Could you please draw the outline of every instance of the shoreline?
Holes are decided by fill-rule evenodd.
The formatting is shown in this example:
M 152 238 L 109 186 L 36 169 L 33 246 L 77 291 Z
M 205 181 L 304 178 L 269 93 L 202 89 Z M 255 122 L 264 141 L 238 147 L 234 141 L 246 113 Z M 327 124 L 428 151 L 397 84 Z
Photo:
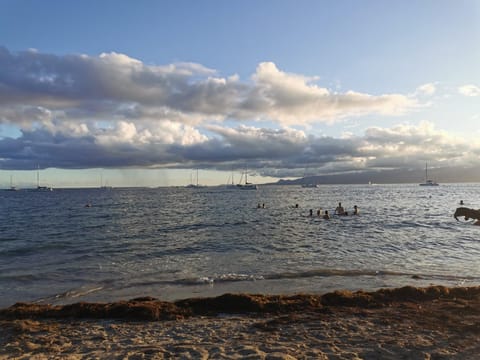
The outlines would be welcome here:
M 248 357 L 262 359 L 328 358 L 345 359 L 452 358 L 475 359 L 480 351 L 480 287 L 455 287 L 433 286 L 422 288 L 408 286 L 371 292 L 337 291 L 321 295 L 302 294 L 284 295 L 227 294 L 210 298 L 193 298 L 170 302 L 162 301 L 149 297 L 109 303 L 78 303 L 67 305 L 44 305 L 21 303 L 0 310 L 0 323 L 3 330 L 0 336 L 0 359 L 19 358 L 92 358 L 130 357 L 165 358 L 173 357 L 190 358 L 243 358 Z

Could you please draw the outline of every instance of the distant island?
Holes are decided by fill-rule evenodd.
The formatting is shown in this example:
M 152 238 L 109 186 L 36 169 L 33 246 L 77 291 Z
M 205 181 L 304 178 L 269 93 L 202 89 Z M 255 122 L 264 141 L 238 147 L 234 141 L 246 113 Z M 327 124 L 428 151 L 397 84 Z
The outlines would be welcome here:
M 308 176 L 292 180 L 286 180 L 282 179 L 276 182 L 267 185 L 294 185 L 317 184 L 366 184 L 370 183 L 383 184 L 408 183 L 418 183 L 424 180 L 424 169 L 396 169 L 394 170 L 370 171 L 356 172 L 328 175 Z M 446 167 L 433 169 L 429 174 L 437 181 L 443 183 L 476 182 L 480 182 L 480 168 Z

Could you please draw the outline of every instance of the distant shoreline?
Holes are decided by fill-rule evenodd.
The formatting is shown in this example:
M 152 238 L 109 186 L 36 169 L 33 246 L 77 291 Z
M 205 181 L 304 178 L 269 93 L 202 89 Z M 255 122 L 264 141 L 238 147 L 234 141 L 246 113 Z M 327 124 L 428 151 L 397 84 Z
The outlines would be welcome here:
M 99 190 L 103 191 L 108 190 L 143 189 L 153 190 L 156 189 L 189 189 L 183 185 L 172 185 L 170 186 L 110 186 L 108 189 L 94 186 L 86 187 L 61 187 L 52 186 L 52 190 Z M 342 183 L 338 182 L 317 182 L 318 186 L 366 186 L 370 185 L 373 186 L 391 186 L 398 185 L 403 186 L 407 185 L 418 186 L 421 181 L 420 179 L 419 182 L 373 182 L 370 184 L 367 182 L 346 182 Z M 271 183 L 259 183 L 256 185 L 260 187 L 267 186 L 300 186 L 306 183 L 302 180 L 280 180 L 279 182 Z M 440 187 L 443 185 L 449 185 L 462 184 L 467 185 L 480 183 L 480 181 L 467 181 L 461 182 L 449 181 L 451 182 L 445 181 L 446 182 L 441 182 Z M 219 184 L 221 185 L 206 185 L 201 187 L 201 189 L 225 189 L 226 185 Z M 15 191 L 26 191 L 33 192 L 37 190 L 35 187 L 18 187 Z M 11 188 L 7 187 L 2 187 L 0 191 L 11 191 Z

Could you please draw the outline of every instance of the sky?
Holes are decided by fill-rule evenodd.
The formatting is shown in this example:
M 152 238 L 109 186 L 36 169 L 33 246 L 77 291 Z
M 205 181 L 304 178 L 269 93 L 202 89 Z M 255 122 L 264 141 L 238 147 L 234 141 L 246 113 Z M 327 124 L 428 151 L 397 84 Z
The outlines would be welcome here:
M 473 179 L 462 177 L 462 170 L 480 167 L 480 2 L 473 0 L 449 1 L 441 0 L 403 1 L 308 0 L 292 1 L 281 0 L 127 1 L 0 0 L 0 187 L 35 185 L 38 170 L 42 184 L 57 187 L 98 186 L 106 183 L 113 186 L 181 186 L 190 183 L 198 171 L 200 184 L 212 185 L 226 183 L 248 169 L 249 179 L 260 184 L 305 176 L 347 174 L 353 182 L 357 174 L 418 170 L 418 181 L 422 181 L 426 162 L 432 174 L 450 171 L 458 182 Z

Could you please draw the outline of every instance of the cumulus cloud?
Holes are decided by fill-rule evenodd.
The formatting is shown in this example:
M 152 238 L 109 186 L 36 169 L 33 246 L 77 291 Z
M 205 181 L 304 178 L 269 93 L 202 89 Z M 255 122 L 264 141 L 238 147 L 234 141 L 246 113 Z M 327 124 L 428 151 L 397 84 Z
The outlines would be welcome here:
M 295 74 L 290 74 L 279 70 L 274 63 L 266 62 L 260 64 L 252 78 L 255 85 L 251 90 L 235 115 L 241 118 L 262 118 L 273 119 L 285 124 L 298 124 L 316 122 L 330 122 L 350 116 L 358 116 L 369 114 L 398 115 L 418 105 L 415 99 L 399 94 L 386 94 L 377 96 L 351 91 L 343 93 L 337 93 L 319 86 L 315 82 L 319 78 L 311 78 Z
M 82 55 L 58 56 L 31 50 L 13 54 L 4 48 L 0 48 L 0 121 L 24 125 L 29 120 L 35 123 L 42 114 L 27 114 L 27 109 L 43 109 L 51 117 L 85 121 L 99 119 L 114 121 L 151 119 L 163 119 L 191 124 L 197 124 L 215 120 L 233 119 L 242 120 L 267 120 L 285 124 L 333 121 L 347 117 L 368 114 L 379 114 L 392 115 L 405 112 L 418 104 L 414 98 L 400 94 L 387 94 L 375 95 L 349 91 L 345 93 L 338 93 L 317 85 L 318 78 L 283 72 L 272 62 L 260 63 L 249 81 L 241 82 L 238 76 L 220 77 L 216 71 L 199 64 L 189 63 L 179 63 L 162 66 L 147 65 L 124 54 L 104 53 L 97 57 Z
M 458 88 L 459 93 L 465 96 L 471 97 L 475 97 L 480 96 L 480 87 L 471 84 L 469 85 L 465 85 Z

